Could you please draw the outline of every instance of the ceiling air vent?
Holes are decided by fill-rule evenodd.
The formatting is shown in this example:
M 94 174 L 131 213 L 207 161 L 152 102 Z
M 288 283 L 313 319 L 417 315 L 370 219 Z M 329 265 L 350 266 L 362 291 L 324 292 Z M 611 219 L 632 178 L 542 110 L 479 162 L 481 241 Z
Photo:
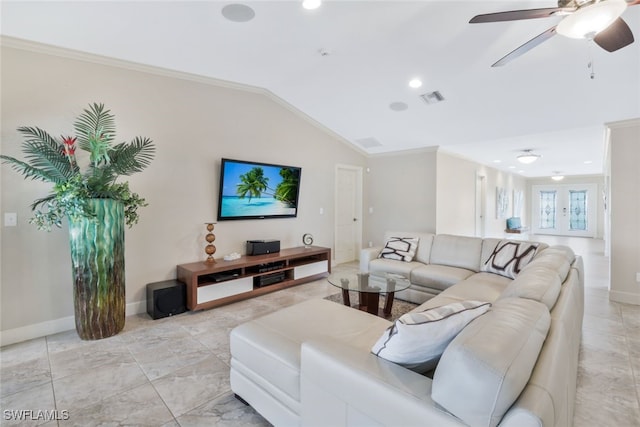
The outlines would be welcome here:
M 445 99 L 442 94 L 438 91 L 432 91 L 434 92 L 426 93 L 419 96 L 428 104 L 435 104 L 445 100 Z
M 383 144 L 379 141 L 373 137 L 369 137 L 367 138 L 356 139 L 355 142 L 362 147 L 366 149 L 371 148 L 377 147 L 381 147 Z

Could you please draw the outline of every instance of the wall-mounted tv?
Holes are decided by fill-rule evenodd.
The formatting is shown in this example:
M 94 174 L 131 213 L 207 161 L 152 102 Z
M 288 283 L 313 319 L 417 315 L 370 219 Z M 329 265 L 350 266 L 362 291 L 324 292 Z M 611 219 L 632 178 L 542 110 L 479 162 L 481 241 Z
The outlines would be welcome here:
M 301 168 L 274 164 L 227 159 L 222 158 L 221 165 L 218 212 L 218 220 L 260 219 L 269 218 L 284 218 L 297 216 L 301 173 Z

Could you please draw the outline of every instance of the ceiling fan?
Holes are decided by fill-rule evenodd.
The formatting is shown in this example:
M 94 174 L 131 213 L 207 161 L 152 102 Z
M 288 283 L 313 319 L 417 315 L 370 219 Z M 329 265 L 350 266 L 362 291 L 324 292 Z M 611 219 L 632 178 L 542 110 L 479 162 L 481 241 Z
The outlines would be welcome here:
M 620 17 L 628 6 L 640 4 L 640 0 L 566 0 L 558 0 L 558 7 L 509 11 L 477 15 L 471 19 L 469 23 L 483 23 L 522 20 L 558 16 L 565 16 L 559 23 L 520 46 L 493 64 L 492 67 L 502 66 L 527 52 L 558 33 L 571 38 L 584 38 L 593 41 L 608 52 L 613 52 L 634 42 L 633 34 L 624 20 Z

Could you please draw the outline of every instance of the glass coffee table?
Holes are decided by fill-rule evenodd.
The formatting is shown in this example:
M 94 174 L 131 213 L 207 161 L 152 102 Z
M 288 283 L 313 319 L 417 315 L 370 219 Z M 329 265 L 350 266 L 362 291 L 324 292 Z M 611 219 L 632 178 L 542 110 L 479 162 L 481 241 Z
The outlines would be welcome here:
M 342 289 L 343 304 L 347 306 L 352 306 L 350 301 L 349 292 L 351 291 L 359 293 L 359 304 L 354 305 L 353 307 L 386 318 L 390 317 L 394 298 L 395 292 L 407 289 L 410 285 L 410 281 L 405 277 L 401 275 L 388 273 L 383 276 L 370 276 L 369 273 L 334 273 L 328 277 L 329 283 L 337 287 Z M 380 294 L 386 294 L 384 308 L 379 309 L 379 304 Z

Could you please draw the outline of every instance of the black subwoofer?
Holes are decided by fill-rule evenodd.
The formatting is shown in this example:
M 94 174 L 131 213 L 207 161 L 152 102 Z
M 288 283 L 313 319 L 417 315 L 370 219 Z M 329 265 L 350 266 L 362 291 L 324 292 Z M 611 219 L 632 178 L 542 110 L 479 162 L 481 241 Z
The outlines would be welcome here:
M 185 284 L 177 280 L 166 280 L 168 281 L 157 282 L 148 284 L 146 288 L 147 292 L 147 313 L 154 319 L 158 319 L 182 313 L 186 311 L 186 289 Z

